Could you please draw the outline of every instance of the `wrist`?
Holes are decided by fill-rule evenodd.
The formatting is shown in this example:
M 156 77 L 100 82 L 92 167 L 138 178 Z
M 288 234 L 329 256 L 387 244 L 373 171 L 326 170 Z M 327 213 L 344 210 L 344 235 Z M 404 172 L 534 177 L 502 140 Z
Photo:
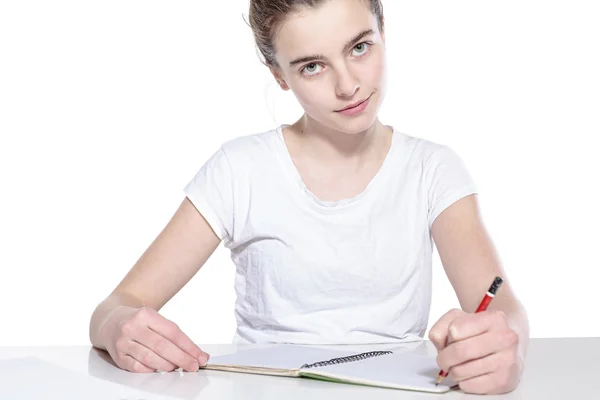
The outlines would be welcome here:
M 128 306 L 118 304 L 109 309 L 102 317 L 96 328 L 91 331 L 90 336 L 91 341 L 93 346 L 103 350 L 107 350 L 106 346 L 111 329 L 110 329 L 113 324 L 114 317 L 117 312 Z

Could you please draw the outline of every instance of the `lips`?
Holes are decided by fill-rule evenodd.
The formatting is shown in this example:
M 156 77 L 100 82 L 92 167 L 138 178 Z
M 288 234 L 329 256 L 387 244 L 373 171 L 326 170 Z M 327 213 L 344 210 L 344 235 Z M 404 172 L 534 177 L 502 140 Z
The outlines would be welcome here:
M 357 107 L 358 106 L 368 100 L 371 96 L 370 94 L 370 96 L 363 100 L 353 104 L 349 105 L 344 108 L 337 110 L 336 111 L 336 112 L 340 112 Z

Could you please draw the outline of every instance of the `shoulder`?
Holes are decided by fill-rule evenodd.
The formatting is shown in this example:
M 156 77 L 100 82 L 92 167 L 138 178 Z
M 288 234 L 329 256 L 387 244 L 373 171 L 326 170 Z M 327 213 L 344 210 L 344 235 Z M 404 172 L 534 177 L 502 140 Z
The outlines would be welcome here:
M 250 165 L 267 160 L 269 155 L 273 154 L 274 148 L 274 144 L 277 139 L 277 129 L 271 129 L 269 130 L 261 131 L 242 134 L 226 141 L 222 142 L 217 152 L 220 158 L 227 161 L 233 169 L 242 168 Z
M 277 130 L 275 129 L 268 130 L 243 134 L 222 143 L 221 149 L 226 155 L 234 157 L 254 157 L 259 156 L 270 150 L 272 143 L 277 137 Z
M 428 168 L 440 163 L 446 159 L 459 157 L 457 154 L 449 145 L 397 131 L 400 138 L 401 143 L 405 150 L 408 157 L 408 162 L 413 165 L 417 165 L 423 168 Z

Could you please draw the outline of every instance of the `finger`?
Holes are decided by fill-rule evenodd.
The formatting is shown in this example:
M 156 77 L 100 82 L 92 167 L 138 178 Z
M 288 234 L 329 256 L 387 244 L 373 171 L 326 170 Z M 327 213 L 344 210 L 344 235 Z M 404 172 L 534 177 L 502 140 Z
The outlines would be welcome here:
M 459 386 L 465 393 L 493 395 L 506 393 L 512 390 L 516 385 L 513 378 L 506 372 L 502 371 L 502 372 L 489 373 L 459 382 Z
M 449 342 L 453 342 L 458 341 L 487 332 L 495 328 L 506 327 L 507 325 L 504 313 L 498 310 L 494 310 L 471 314 L 465 314 L 456 318 L 450 322 L 448 328 Z
M 125 354 L 130 356 L 141 363 L 145 366 L 152 369 L 154 371 L 158 370 L 163 371 L 172 371 L 178 367 L 178 366 L 170 362 L 159 355 L 151 349 L 135 341 L 130 341 L 126 346 Z
M 458 383 L 461 390 L 467 393 L 474 394 L 489 394 L 493 388 L 493 383 L 492 374 L 488 373 L 466 380 L 464 380 Z
M 447 347 L 440 351 L 437 357 L 438 364 L 445 372 L 457 365 L 493 354 L 512 347 L 516 345 L 517 341 L 515 340 L 516 334 L 510 330 L 506 330 L 506 332 L 488 332 L 459 341 L 451 343 Z
M 180 367 L 187 371 L 194 372 L 198 370 L 199 366 L 199 362 L 190 355 L 185 352 L 168 339 L 148 328 L 144 328 L 137 332 L 133 339 L 136 342 L 144 346 L 163 359 L 174 365 L 174 368 L 168 369 L 169 371 L 174 369 Z M 154 367 L 154 365 L 145 364 L 151 367 Z M 165 370 L 161 368 L 155 367 L 158 369 Z
M 452 309 L 445 314 L 434 324 L 430 330 L 429 334 L 429 338 L 438 350 L 440 350 L 446 347 L 448 338 L 448 328 L 451 322 L 455 319 L 461 316 L 467 314 L 463 311 L 458 309 Z
M 171 342 L 184 352 L 189 355 L 201 365 L 205 365 L 211 355 L 201 350 L 175 323 L 163 317 L 159 313 L 154 313 L 148 320 L 148 327 Z
M 151 368 L 144 364 L 138 360 L 127 354 L 122 354 L 120 358 L 119 366 L 124 369 L 132 372 L 141 373 L 148 373 L 155 372 L 156 368 Z
M 501 368 L 507 367 L 513 364 L 516 360 L 515 352 L 510 351 L 502 351 L 483 357 L 453 366 L 450 370 L 449 376 L 456 382 L 459 382 L 479 376 L 491 373 Z

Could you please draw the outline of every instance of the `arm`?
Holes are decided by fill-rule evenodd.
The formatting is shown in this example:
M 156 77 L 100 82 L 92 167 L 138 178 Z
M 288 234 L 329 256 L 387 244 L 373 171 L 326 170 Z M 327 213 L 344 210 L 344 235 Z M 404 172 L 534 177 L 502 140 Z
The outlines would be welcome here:
M 486 231 L 482 221 L 476 195 L 471 195 L 457 201 L 440 214 L 432 226 L 432 235 L 439 253 L 444 269 L 461 305 L 462 313 L 450 313 L 443 317 L 430 331 L 430 337 L 439 349 L 444 347 L 446 341 L 467 339 L 469 329 L 473 335 L 479 332 L 473 326 L 480 325 L 481 329 L 493 330 L 505 321 L 510 329 L 505 332 L 498 329 L 499 333 L 508 342 L 515 341 L 516 357 L 521 369 L 526 355 L 529 339 L 529 326 L 525 309 L 517 298 L 503 269 L 500 260 Z M 466 317 L 465 313 L 474 313 L 482 298 L 495 276 L 502 276 L 504 283 L 487 309 L 488 312 Z M 452 338 L 452 324 L 464 332 L 461 338 L 460 331 L 457 337 Z M 449 356 L 442 355 L 443 362 L 450 362 L 455 353 Z M 483 328 L 487 322 L 492 327 Z
M 525 357 L 529 335 L 529 327 L 525 309 L 517 298 L 503 269 L 499 257 L 483 224 L 480 214 L 479 204 L 475 195 L 471 195 L 459 200 L 441 213 L 432 226 L 432 234 L 446 274 L 458 298 L 462 310 L 472 313 L 476 310 L 482 298 L 495 276 L 502 276 L 504 282 L 497 295 L 489 305 L 488 310 L 500 310 L 505 314 L 511 326 L 519 335 L 520 350 L 521 356 Z
M 105 349 L 105 339 L 102 328 L 108 317 L 122 306 L 136 307 L 146 307 L 158 311 L 194 276 L 214 251 L 219 244 L 220 240 L 210 226 L 186 196 L 170 221 L 139 259 L 128 273 L 108 297 L 98 305 L 92 315 L 89 328 L 90 339 L 94 347 Z

